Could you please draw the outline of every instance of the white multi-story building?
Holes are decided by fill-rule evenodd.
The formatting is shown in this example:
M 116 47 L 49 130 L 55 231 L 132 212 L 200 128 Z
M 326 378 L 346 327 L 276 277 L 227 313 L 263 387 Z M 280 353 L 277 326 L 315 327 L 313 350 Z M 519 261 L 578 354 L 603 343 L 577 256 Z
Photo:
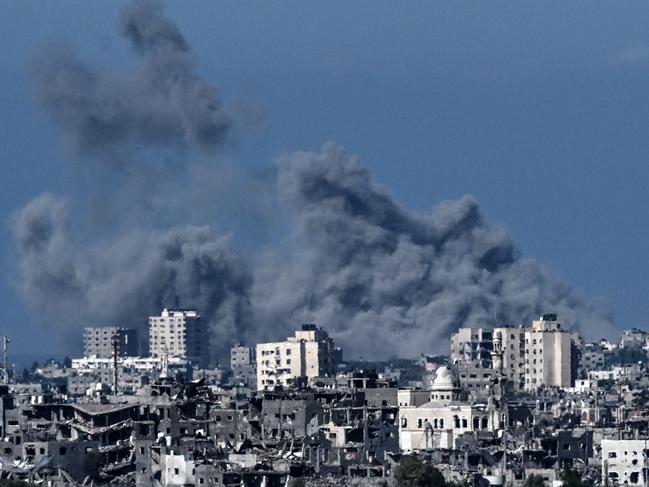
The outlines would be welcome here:
M 192 310 L 169 310 L 165 308 L 159 316 L 149 316 L 149 352 L 152 357 L 177 357 L 186 359 L 201 367 L 206 367 L 208 360 L 209 337 L 206 324 L 197 312 Z
M 257 344 L 256 349 L 257 373 L 257 390 L 273 390 L 278 386 L 289 387 L 299 379 L 308 379 L 331 376 L 335 375 L 335 359 L 334 342 L 324 330 L 312 324 L 306 324 L 296 331 L 294 337 L 288 337 L 286 341 L 280 342 Z
M 646 457 L 649 452 L 648 440 L 612 440 L 604 439 L 601 444 L 602 460 L 602 485 L 646 485 L 647 480 L 642 472 L 648 468 Z

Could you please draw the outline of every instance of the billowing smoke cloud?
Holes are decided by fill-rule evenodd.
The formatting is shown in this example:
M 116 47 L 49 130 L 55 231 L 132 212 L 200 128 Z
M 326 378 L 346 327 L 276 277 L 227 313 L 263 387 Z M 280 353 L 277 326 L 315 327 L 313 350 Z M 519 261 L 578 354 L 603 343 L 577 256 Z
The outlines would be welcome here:
M 166 307 L 196 308 L 211 323 L 213 359 L 223 359 L 232 342 L 281 339 L 301 322 L 316 322 L 327 328 L 352 354 L 368 357 L 413 356 L 420 352 L 445 351 L 449 334 L 459 326 L 496 324 L 526 322 L 543 312 L 557 312 L 565 324 L 578 327 L 589 336 L 604 334 L 611 328 L 611 319 L 563 282 L 552 277 L 534 261 L 520 257 L 508 233 L 485 222 L 474 199 L 468 197 L 442 203 L 424 216 L 405 209 L 373 179 L 359 160 L 331 143 L 317 153 L 297 152 L 279 159 L 273 187 L 251 192 L 242 175 L 227 179 L 250 199 L 262 192 L 266 207 L 270 191 L 280 212 L 285 211 L 293 228 L 285 245 L 254 250 L 253 255 L 241 256 L 230 238 L 217 236 L 208 226 L 187 226 L 186 217 L 197 213 L 191 197 L 166 198 L 163 207 L 140 199 L 142 185 L 128 185 L 105 202 L 105 210 L 124 222 L 106 231 L 101 223 L 68 210 L 67 201 L 45 194 L 15 213 L 12 223 L 21 295 L 44 322 L 73 337 L 82 326 L 93 323 L 146 327 L 147 317 Z M 218 148 L 224 141 L 231 124 L 211 84 L 192 75 L 194 56 L 176 25 L 165 16 L 158 2 L 135 0 L 124 10 L 121 30 L 140 56 L 142 66 L 132 77 L 116 77 L 79 61 L 70 51 L 60 51 L 40 63 L 35 73 L 39 98 L 80 158 L 122 162 L 105 166 L 117 173 L 143 162 L 140 149 L 156 156 L 181 157 L 175 148 Z M 175 177 L 162 168 L 156 171 L 157 182 L 173 194 L 179 190 Z M 217 181 L 209 194 L 216 201 L 221 197 L 222 187 Z M 201 215 L 217 207 L 206 200 Z M 209 186 L 211 177 L 202 178 L 202 186 Z
M 158 314 L 163 307 L 194 308 L 200 310 L 215 330 L 211 345 L 215 357 L 224 356 L 234 336 L 247 337 L 247 327 L 251 325 L 248 292 L 252 280 L 247 267 L 233 250 L 227 237 L 217 237 L 206 227 L 174 227 L 165 231 L 131 232 L 111 241 L 92 244 L 77 242 L 71 233 L 65 202 L 45 193 L 14 214 L 12 226 L 20 264 L 22 294 L 33 308 L 39 311 L 48 324 L 60 327 L 61 332 L 78 333 L 79 328 L 90 323 L 111 324 L 144 328 L 147 316 Z
M 63 46 L 51 47 L 41 54 L 34 65 L 34 74 L 37 98 L 41 105 L 59 127 L 68 146 L 82 156 L 92 156 L 116 164 L 122 164 L 134 151 L 155 145 L 212 149 L 223 142 L 231 126 L 231 120 L 218 97 L 216 86 L 193 74 L 195 56 L 177 26 L 163 14 L 161 3 L 154 0 L 143 0 L 131 3 L 124 11 L 121 20 L 121 31 L 139 56 L 140 63 L 131 76 L 119 76 L 114 70 L 100 69 L 82 61 L 74 51 Z
M 298 245 L 292 265 L 270 265 L 257 277 L 255 303 L 261 308 L 260 314 L 281 322 L 292 323 L 311 320 L 327 324 L 353 353 L 381 356 L 412 356 L 424 350 L 438 350 L 446 347 L 444 339 L 460 325 L 493 325 L 497 323 L 518 324 L 536 317 L 543 312 L 557 312 L 566 325 L 578 326 L 591 337 L 610 331 L 610 320 L 562 282 L 551 277 L 532 260 L 519 258 L 509 235 L 484 221 L 475 200 L 470 197 L 442 203 L 426 216 L 415 215 L 399 206 L 385 190 L 376 184 L 358 159 L 347 154 L 342 148 L 329 143 L 319 153 L 297 152 L 280 162 L 278 189 L 296 214 Z

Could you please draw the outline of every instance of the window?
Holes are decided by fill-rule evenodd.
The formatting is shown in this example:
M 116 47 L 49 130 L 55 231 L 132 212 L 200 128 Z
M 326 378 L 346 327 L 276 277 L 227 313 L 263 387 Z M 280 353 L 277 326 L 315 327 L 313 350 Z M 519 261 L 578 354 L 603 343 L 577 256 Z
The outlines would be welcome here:
M 405 428 L 406 426 L 407 428 L 407 418 L 404 416 L 402 416 L 401 419 L 401 427 Z
M 174 468 L 174 473 L 175 475 L 179 475 L 179 470 L 178 468 Z

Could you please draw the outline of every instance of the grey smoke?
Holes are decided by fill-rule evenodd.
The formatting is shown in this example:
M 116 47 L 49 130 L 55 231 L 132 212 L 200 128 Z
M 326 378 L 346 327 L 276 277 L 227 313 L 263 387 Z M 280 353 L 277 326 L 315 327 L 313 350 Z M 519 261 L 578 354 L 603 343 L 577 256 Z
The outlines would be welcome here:
M 18 255 L 21 280 L 20 292 L 30 306 L 51 326 L 58 326 L 62 333 L 74 334 L 90 323 L 108 324 L 113 323 L 145 329 L 147 316 L 157 314 L 164 307 L 197 308 L 213 326 L 212 352 L 214 357 L 223 357 L 235 336 L 246 337 L 250 324 L 248 290 L 251 284 L 249 269 L 231 247 L 229 237 L 217 237 L 206 227 L 174 227 L 164 231 L 129 232 L 109 242 L 82 243 L 76 240 L 70 227 L 65 201 L 45 193 L 14 214 L 12 228 Z
M 417 215 L 403 208 L 375 182 L 360 161 L 333 144 L 327 144 L 320 153 L 296 152 L 280 162 L 277 188 L 296 215 L 296 240 L 292 263 L 268 264 L 257 277 L 254 302 L 261 317 L 271 316 L 274 322 L 293 323 L 309 320 L 326 324 L 353 354 L 368 356 L 412 356 L 423 351 L 445 349 L 447 336 L 460 326 L 473 325 L 516 324 L 527 322 L 546 311 L 557 312 L 566 325 L 576 327 L 591 337 L 609 332 L 612 326 L 610 318 L 597 309 L 565 283 L 552 277 L 533 260 L 520 258 L 508 233 L 483 221 L 476 201 L 469 196 L 439 204 L 429 215 Z
M 112 163 L 121 163 L 133 156 L 132 152 L 152 146 L 198 147 L 204 150 L 214 149 L 224 142 L 232 124 L 217 94 L 217 87 L 193 74 L 196 57 L 174 22 L 165 16 L 160 1 L 142 0 L 128 4 L 121 17 L 121 33 L 128 40 L 139 57 L 139 63 L 130 75 L 120 75 L 111 70 L 99 68 L 83 61 L 75 51 L 62 45 L 48 48 L 38 57 L 33 68 L 37 100 L 61 130 L 68 147 L 83 157 L 93 156 Z
M 316 322 L 327 328 L 352 354 L 367 357 L 414 356 L 421 352 L 446 351 L 448 334 L 461 325 L 495 325 L 494 315 L 497 310 L 498 323 L 516 324 L 529 321 L 543 312 L 557 312 L 563 322 L 593 338 L 610 331 L 611 318 L 533 260 L 521 257 L 506 231 L 486 223 L 474 198 L 443 202 L 427 214 L 417 214 L 400 205 L 390 193 L 375 182 L 359 159 L 330 143 L 317 152 L 296 152 L 278 160 L 272 184 L 251 183 L 239 172 L 214 177 L 215 167 L 184 166 L 191 173 L 201 175 L 201 194 L 209 194 L 209 199 L 182 193 L 176 174 L 159 167 L 155 172 L 126 172 L 130 183 L 103 202 L 104 211 L 121 223 L 110 227 L 71 209 L 78 208 L 53 195 L 43 194 L 15 213 L 12 220 L 19 293 L 41 321 L 70 337 L 77 336 L 81 327 L 93 323 L 146 327 L 147 317 L 166 307 L 197 308 L 212 326 L 212 359 L 223 359 L 233 341 L 281 340 L 301 322 Z M 136 148 L 169 158 L 180 156 L 176 149 L 216 149 L 225 142 L 231 121 L 217 97 L 213 84 L 192 75 L 195 57 L 176 25 L 164 15 L 160 3 L 142 0 L 131 2 L 122 15 L 122 32 L 140 56 L 141 65 L 134 77 L 118 77 L 84 63 L 70 50 L 59 50 L 38 63 L 36 81 L 40 101 L 80 158 L 145 165 L 147 160 Z M 222 178 L 232 190 L 285 217 L 291 231 L 281 243 L 243 253 L 233 239 L 217 235 L 209 226 L 187 226 L 187 219 L 215 221 L 209 216 L 227 200 Z M 161 205 L 140 197 L 152 186 L 152 175 L 165 203 Z M 110 171 L 120 174 L 124 165 L 106 164 Z

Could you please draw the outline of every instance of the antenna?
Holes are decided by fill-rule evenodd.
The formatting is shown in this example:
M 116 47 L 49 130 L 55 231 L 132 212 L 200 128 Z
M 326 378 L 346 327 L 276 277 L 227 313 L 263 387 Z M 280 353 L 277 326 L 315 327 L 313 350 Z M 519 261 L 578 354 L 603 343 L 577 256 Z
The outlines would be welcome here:
M 121 342 L 119 334 L 116 333 L 111 336 L 111 343 L 113 347 L 113 369 L 114 367 L 113 376 L 113 386 L 114 394 L 117 395 L 118 389 L 118 358 L 119 350 Z

